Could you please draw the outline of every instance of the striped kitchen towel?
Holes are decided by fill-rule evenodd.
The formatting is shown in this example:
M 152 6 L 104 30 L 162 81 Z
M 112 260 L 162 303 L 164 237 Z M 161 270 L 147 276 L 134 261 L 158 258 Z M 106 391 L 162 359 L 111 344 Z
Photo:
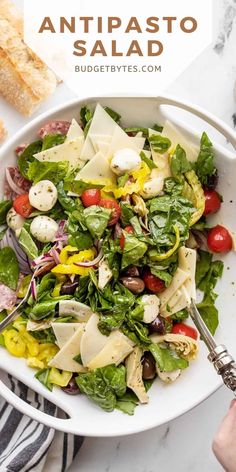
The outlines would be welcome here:
M 83 442 L 82 437 L 56 431 L 25 416 L 7 403 L 0 396 L 0 472 L 62 472 L 67 471 L 72 462 L 79 450 Z M 45 412 L 53 416 L 57 415 L 57 407 L 28 388 L 22 383 L 18 381 L 11 376 L 1 372 L 1 378 L 14 392 L 28 403 Z

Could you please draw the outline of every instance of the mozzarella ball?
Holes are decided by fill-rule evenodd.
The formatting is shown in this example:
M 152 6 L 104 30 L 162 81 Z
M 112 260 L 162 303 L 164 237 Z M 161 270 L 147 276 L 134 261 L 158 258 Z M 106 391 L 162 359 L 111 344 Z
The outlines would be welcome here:
M 31 205 L 35 208 L 41 211 L 48 211 L 52 209 L 56 203 L 57 201 L 57 190 L 55 186 L 51 181 L 47 180 L 42 180 L 37 183 L 30 188 L 29 193 L 29 200 Z
M 6 218 L 7 224 L 13 231 L 19 230 L 23 227 L 25 220 L 25 218 L 24 218 L 16 212 L 14 208 L 12 207 L 8 212 Z
M 113 157 L 111 161 L 111 165 L 110 166 L 112 171 L 119 176 L 139 169 L 141 165 L 141 158 L 138 153 L 132 149 L 126 148 L 125 148 L 116 152 Z
M 44 215 L 42 215 L 34 218 L 31 224 L 30 229 L 31 234 L 39 241 L 43 243 L 52 242 L 54 239 L 58 229 L 58 224 L 51 218 Z
M 159 313 L 160 299 L 155 295 L 144 295 L 141 300 L 143 304 L 144 307 L 144 311 L 143 320 L 145 323 L 151 323 L 155 320 Z
M 158 177 L 147 180 L 144 184 L 143 189 L 143 190 L 141 193 L 141 194 L 144 199 L 153 198 L 160 194 L 162 192 L 164 185 L 164 178 L 162 177 Z

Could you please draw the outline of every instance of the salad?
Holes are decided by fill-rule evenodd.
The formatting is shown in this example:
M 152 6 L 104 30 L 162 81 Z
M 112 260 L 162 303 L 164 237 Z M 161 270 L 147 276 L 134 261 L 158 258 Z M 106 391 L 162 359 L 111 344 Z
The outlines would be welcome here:
M 205 132 L 198 147 L 191 144 L 169 120 L 162 126 L 150 123 L 150 128 L 122 127 L 120 114 L 97 103 L 95 111 L 86 106 L 81 109 L 80 122 L 54 121 L 45 124 L 34 142 L 21 145 L 16 149 L 17 165 L 6 168 L 5 195 L 0 204 L 0 321 L 25 297 L 30 284 L 30 293 L 17 318 L 0 336 L 0 344 L 13 356 L 24 358 L 28 366 L 36 370 L 35 377 L 48 389 L 58 386 L 69 394 L 85 394 L 93 402 L 108 412 L 118 409 L 132 416 L 138 403 L 145 404 L 149 401 L 148 391 L 155 379 L 167 383 L 175 382 L 187 369 L 198 353 L 197 332 L 188 322 L 188 310 L 192 299 L 196 301 L 196 289 L 201 293 L 198 309 L 213 335 L 218 325 L 215 285 L 223 272 L 223 262 L 213 255 L 233 250 L 233 239 L 228 229 L 220 225 L 211 228 L 207 217 L 221 209 L 222 197 L 216 190 L 219 176 L 215 166 L 213 145 Z

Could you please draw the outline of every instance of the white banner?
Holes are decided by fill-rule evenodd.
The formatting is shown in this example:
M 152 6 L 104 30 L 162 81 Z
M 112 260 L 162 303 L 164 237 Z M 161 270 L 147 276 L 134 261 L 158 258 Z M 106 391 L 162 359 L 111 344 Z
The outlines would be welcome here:
M 25 30 L 25 41 L 72 90 L 81 96 L 119 94 L 157 94 L 161 92 L 185 70 L 212 41 L 212 0 L 149 0 L 145 2 L 134 0 L 115 2 L 108 0 L 41 0 L 37 2 L 30 0 L 24 0 Z

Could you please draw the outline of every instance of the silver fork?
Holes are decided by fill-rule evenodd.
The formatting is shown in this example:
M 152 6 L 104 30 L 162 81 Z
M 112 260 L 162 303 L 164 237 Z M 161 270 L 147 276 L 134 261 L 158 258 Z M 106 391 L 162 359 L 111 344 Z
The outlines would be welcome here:
M 0 322 L 0 334 L 18 315 L 19 317 L 19 310 L 26 302 L 29 296 L 31 289 L 31 285 L 36 275 L 36 273 L 34 273 L 29 283 L 25 297 L 22 300 L 4 320 Z
M 208 359 L 213 365 L 218 375 L 221 375 L 224 383 L 234 394 L 236 397 L 236 367 L 234 358 L 229 354 L 227 349 L 223 344 L 218 345 L 207 327 L 200 314 L 196 306 L 195 302 L 191 299 L 191 304 L 188 310 L 191 317 L 193 321 L 209 351 Z

